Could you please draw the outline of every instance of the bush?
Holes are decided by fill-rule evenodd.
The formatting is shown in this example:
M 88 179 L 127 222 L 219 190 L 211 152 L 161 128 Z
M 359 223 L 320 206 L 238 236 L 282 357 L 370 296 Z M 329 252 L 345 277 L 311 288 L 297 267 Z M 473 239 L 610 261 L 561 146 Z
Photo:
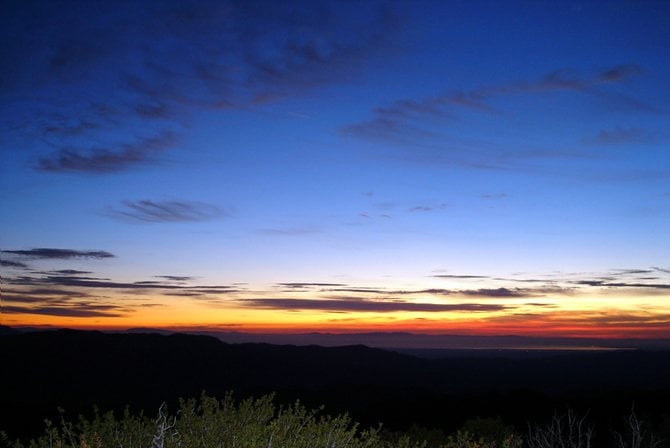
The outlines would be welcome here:
M 259 399 L 248 399 L 236 404 L 230 394 L 220 400 L 203 394 L 200 399 L 180 400 L 179 408 L 175 415 L 169 414 L 166 405 L 161 406 L 155 418 L 148 418 L 142 414 L 133 415 L 126 411 L 122 417 L 117 419 L 111 412 L 101 415 L 96 411 L 92 420 L 81 418 L 74 424 L 63 419 L 57 427 L 47 420 L 44 435 L 28 443 L 27 448 L 239 448 L 344 448 L 383 448 L 385 444 L 378 435 L 378 428 L 360 431 L 346 414 L 335 417 L 320 414 L 320 410 L 309 411 L 298 402 L 287 407 L 275 407 L 272 396 L 266 396 Z M 20 441 L 10 442 L 5 435 L 1 441 L 3 446 L 18 448 L 26 447 Z
M 91 419 L 80 418 L 74 423 L 64 419 L 62 409 L 59 425 L 46 420 L 44 435 L 25 444 L 20 441 L 10 442 L 5 433 L 0 433 L 0 448 L 435 448 L 592 448 L 594 431 L 585 417 L 579 417 L 570 410 L 563 416 L 555 415 L 548 425 L 531 427 L 525 441 L 499 419 L 471 419 L 457 432 L 448 436 L 441 431 L 414 426 L 407 434 L 389 433 L 390 437 L 381 438 L 380 428 L 363 430 L 345 414 L 333 417 L 323 413 L 323 409 L 308 410 L 299 401 L 287 406 L 276 406 L 272 395 L 235 402 L 231 393 L 219 399 L 202 394 L 199 399 L 179 400 L 176 412 L 172 415 L 164 404 L 153 418 L 142 413 L 132 414 L 127 410 L 118 418 L 111 412 L 103 414 L 95 410 Z M 659 448 L 664 447 L 646 425 L 632 413 L 626 420 L 626 432 L 610 434 L 615 438 L 608 446 L 619 448 Z

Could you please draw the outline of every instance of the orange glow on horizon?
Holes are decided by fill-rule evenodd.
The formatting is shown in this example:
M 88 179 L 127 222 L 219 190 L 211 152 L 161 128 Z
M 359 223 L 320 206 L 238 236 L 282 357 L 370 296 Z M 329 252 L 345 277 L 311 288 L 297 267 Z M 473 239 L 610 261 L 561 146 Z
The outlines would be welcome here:
M 133 319 L 106 319 L 56 318 L 48 316 L 15 316 L 9 318 L 3 317 L 3 325 L 19 327 L 39 327 L 66 328 L 88 330 L 125 330 L 133 328 L 151 328 L 185 332 L 192 331 L 235 332 L 257 334 L 290 334 L 313 333 L 348 334 L 363 333 L 406 333 L 432 335 L 497 336 L 557 337 L 564 338 L 639 339 L 663 339 L 670 338 L 670 329 L 667 324 L 615 325 L 599 326 L 586 323 L 568 323 L 530 322 L 523 324 L 512 324 L 471 320 L 443 322 L 437 321 L 428 322 L 411 320 L 382 323 L 360 321 L 344 323 L 287 323 L 275 322 L 237 323 L 223 324 L 219 322 L 182 322 Z
M 569 290 L 529 297 L 513 295 L 519 290 L 471 289 L 482 294 L 494 292 L 488 296 L 444 294 L 439 291 L 414 287 L 415 291 L 387 286 L 388 291 L 381 289 L 350 288 L 357 293 L 353 297 L 348 290 L 328 292 L 305 290 L 249 290 L 223 296 L 210 295 L 205 298 L 176 297 L 151 293 L 123 295 L 112 290 L 92 306 L 90 299 L 72 299 L 64 305 L 40 308 L 35 305 L 34 312 L 19 312 L 18 307 L 8 306 L 2 314 L 2 324 L 9 326 L 112 330 L 124 330 L 132 328 L 150 328 L 180 331 L 210 331 L 267 334 L 329 333 L 336 334 L 395 332 L 434 335 L 499 336 L 513 335 L 534 337 L 670 339 L 670 310 L 662 294 L 625 295 L 602 288 L 587 296 Z M 450 286 L 450 291 L 459 291 L 458 286 Z M 13 294 L 20 294 L 19 288 L 14 288 Z M 30 310 L 30 304 L 22 309 Z

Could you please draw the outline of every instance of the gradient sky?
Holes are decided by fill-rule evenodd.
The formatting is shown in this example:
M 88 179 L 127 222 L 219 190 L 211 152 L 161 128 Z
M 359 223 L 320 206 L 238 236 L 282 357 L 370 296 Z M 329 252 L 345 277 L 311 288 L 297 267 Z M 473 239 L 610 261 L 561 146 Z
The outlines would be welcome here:
M 2 264 L 2 324 L 114 328 L 145 326 L 253 331 L 401 331 L 460 334 L 632 337 L 670 337 L 670 3 L 665 1 L 572 2 L 568 1 L 489 2 L 481 1 L 266 1 L 9 1 L 0 5 L 0 253 Z

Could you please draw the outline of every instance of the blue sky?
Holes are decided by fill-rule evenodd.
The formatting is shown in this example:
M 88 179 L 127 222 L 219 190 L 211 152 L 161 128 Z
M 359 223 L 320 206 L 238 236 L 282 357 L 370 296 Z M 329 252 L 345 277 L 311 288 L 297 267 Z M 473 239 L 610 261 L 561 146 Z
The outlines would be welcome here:
M 238 285 L 239 294 L 206 295 L 219 314 L 201 324 L 221 323 L 231 296 L 245 326 L 270 319 L 255 313 L 260 299 L 277 299 L 277 310 L 307 314 L 313 306 L 296 306 L 290 291 L 276 291 L 276 283 L 331 283 L 385 290 L 377 305 L 398 289 L 418 291 L 411 303 L 443 303 L 444 298 L 419 291 L 439 287 L 457 291 L 477 302 L 491 299 L 464 291 L 523 288 L 524 282 L 542 279 L 545 288 L 532 295 L 567 313 L 578 309 L 574 297 L 627 296 L 625 307 L 590 305 L 595 312 L 620 315 L 641 306 L 666 323 L 670 260 L 670 125 L 670 5 L 666 2 L 437 2 L 260 2 L 24 2 L 4 2 L 1 21 L 0 132 L 0 241 L 4 278 L 17 302 L 4 302 L 3 322 L 28 323 L 35 317 L 81 317 L 63 323 L 74 326 L 90 317 L 114 317 L 117 326 L 146 315 L 139 307 L 119 305 L 119 294 L 139 294 L 130 285 L 176 275 L 181 286 Z M 51 294 L 35 294 L 55 271 L 85 271 L 68 275 L 120 283 L 115 286 L 61 282 Z M 169 302 L 159 284 L 144 302 L 176 312 L 172 325 L 181 325 L 176 308 L 203 307 L 202 302 Z M 324 290 L 306 291 L 300 300 L 323 300 Z M 90 251 L 105 251 L 114 257 L 89 256 Z M 480 279 L 458 283 L 459 275 Z

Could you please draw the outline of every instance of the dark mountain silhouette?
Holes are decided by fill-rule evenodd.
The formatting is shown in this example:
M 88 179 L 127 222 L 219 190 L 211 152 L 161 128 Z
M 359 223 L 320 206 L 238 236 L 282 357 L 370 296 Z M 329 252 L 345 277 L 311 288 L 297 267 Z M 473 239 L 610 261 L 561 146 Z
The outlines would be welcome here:
M 582 349 L 586 350 L 599 349 L 651 349 L 670 350 L 670 339 L 616 339 L 594 338 L 541 337 L 511 335 L 499 335 L 493 336 L 444 334 L 438 335 L 401 332 L 382 332 L 348 333 L 341 334 L 316 332 L 295 334 L 291 333 L 284 334 L 211 331 L 201 331 L 196 333 L 210 335 L 229 343 L 237 343 L 260 342 L 278 344 L 336 346 L 349 345 L 358 343 L 377 348 L 392 348 L 410 351 L 415 349 L 450 350 L 468 349 L 489 350 L 493 351 L 514 349 L 521 350 L 569 350 Z
M 656 415 L 670 411 L 670 351 L 633 351 L 584 353 L 525 359 L 486 358 L 469 356 L 429 359 L 363 346 L 326 347 L 259 344 L 227 344 L 213 337 L 181 334 L 122 333 L 116 334 L 67 330 L 54 331 L 21 333 L 8 332 L 0 338 L 0 352 L 3 358 L 2 429 L 15 436 L 35 435 L 41 430 L 44 418 L 59 419 L 57 407 L 61 406 L 70 417 L 90 412 L 94 404 L 103 410 L 122 410 L 125 405 L 153 413 L 163 401 L 174 404 L 177 398 L 198 396 L 203 390 L 216 397 L 232 390 L 238 398 L 275 392 L 279 401 L 285 402 L 299 399 L 308 406 L 325 405 L 328 413 L 349 412 L 356 420 L 373 425 L 382 421 L 387 427 L 402 429 L 414 424 L 453 430 L 470 417 L 500 416 L 510 423 L 523 428 L 529 418 L 544 418 L 560 408 L 592 409 L 592 413 L 606 419 L 625 415 L 634 403 L 636 411 Z
M 14 334 L 19 334 L 22 332 L 18 330 L 8 326 L 0 325 L 0 336 L 2 336 Z

